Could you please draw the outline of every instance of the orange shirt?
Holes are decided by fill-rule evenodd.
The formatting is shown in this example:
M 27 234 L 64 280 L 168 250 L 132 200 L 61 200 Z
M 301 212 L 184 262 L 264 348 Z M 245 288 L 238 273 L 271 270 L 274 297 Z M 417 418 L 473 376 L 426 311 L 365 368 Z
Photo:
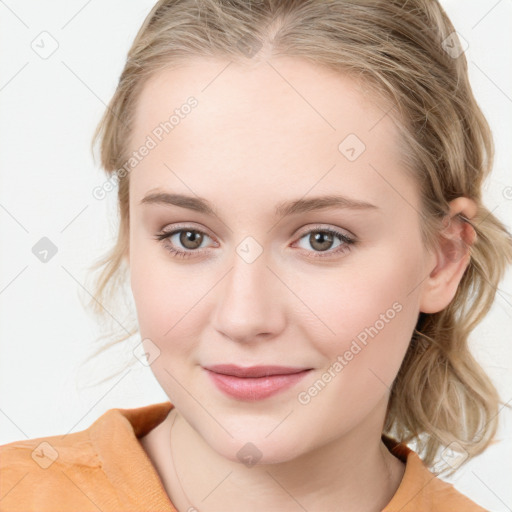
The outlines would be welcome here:
M 110 409 L 85 430 L 65 435 L 39 438 L 14 442 L 0 446 L 0 511 L 69 512 L 157 511 L 177 512 L 170 500 L 152 463 L 138 440 L 164 420 L 173 406 L 169 401 L 138 408 L 128 409 Z M 479 506 L 430 472 L 415 452 L 389 438 L 384 438 L 386 443 L 393 454 L 406 463 L 404 477 L 397 491 L 383 512 L 487 512 Z

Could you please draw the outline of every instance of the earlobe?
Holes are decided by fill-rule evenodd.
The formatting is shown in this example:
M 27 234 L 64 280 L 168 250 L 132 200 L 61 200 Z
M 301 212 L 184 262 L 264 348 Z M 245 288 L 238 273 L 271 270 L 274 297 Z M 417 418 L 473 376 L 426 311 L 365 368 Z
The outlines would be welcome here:
M 460 197 L 450 202 L 450 210 L 445 222 L 445 227 L 439 235 L 439 248 L 433 253 L 435 264 L 424 283 L 420 303 L 420 311 L 426 313 L 436 313 L 446 308 L 454 298 L 459 284 L 466 269 L 470 262 L 470 250 L 476 239 L 476 232 L 470 220 L 475 216 L 477 209 L 476 203 L 465 197 Z

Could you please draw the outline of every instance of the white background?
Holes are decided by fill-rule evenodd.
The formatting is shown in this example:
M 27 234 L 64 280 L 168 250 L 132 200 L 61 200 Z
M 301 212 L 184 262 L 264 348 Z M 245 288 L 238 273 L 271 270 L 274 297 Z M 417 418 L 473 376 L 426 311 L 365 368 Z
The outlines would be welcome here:
M 0 223 L 0 443 L 83 430 L 108 409 L 115 407 L 135 407 L 167 400 L 149 369 L 138 363 L 104 385 L 80 390 L 78 384 L 79 366 L 101 332 L 94 319 L 83 308 L 78 296 L 87 296 L 86 268 L 113 243 L 117 227 L 115 190 L 100 202 L 92 196 L 92 189 L 106 181 L 103 172 L 94 164 L 89 148 L 93 131 L 114 91 L 129 47 L 154 0 L 123 1 L 63 0 L 49 2 L 0 0 Z M 445 0 L 441 2 L 468 46 L 466 53 L 475 94 L 492 127 L 496 144 L 496 164 L 485 190 L 485 203 L 511 230 L 512 199 L 503 192 L 511 186 L 512 74 L 510 61 L 512 0 Z M 469 463 L 451 481 L 466 495 L 494 512 L 512 510 L 512 453 L 511 412 L 501 411 L 502 425 L 499 438 L 504 440 Z M 474 352 L 497 386 L 504 402 L 512 400 L 512 316 L 511 271 L 499 289 L 493 310 L 471 336 Z M 108 375 L 131 355 L 129 347 L 123 353 L 111 351 L 87 371 Z M 59 44 L 56 52 L 44 60 L 30 47 L 44 30 Z M 59 251 L 48 263 L 41 263 L 32 252 L 32 247 L 43 237 L 49 237 Z

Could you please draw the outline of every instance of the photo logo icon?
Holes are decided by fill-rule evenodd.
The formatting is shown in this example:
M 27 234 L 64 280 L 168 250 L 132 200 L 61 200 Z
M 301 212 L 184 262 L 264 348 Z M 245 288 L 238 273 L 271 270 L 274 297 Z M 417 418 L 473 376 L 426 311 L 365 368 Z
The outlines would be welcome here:
M 40 58 L 45 60 L 55 53 L 55 51 L 59 48 L 59 44 L 55 38 L 47 31 L 42 31 L 31 43 L 31 47 L 33 50 Z
M 247 442 L 237 453 L 237 457 L 245 466 L 250 467 L 254 466 L 262 457 L 262 453 L 253 443 Z
M 365 151 L 366 147 L 362 140 L 353 133 L 351 133 L 339 144 L 338 149 L 345 158 L 351 162 L 353 162 L 358 159 L 361 154 Z

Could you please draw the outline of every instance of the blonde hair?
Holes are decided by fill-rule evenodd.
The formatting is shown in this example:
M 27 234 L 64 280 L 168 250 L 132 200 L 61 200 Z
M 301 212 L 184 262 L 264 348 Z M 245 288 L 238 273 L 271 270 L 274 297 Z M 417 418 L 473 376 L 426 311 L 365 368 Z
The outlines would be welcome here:
M 465 56 L 449 50 L 457 45 L 454 28 L 438 2 L 433 0 L 253 0 L 160 0 L 149 13 L 134 40 L 116 90 L 94 134 L 92 146 L 100 139 L 101 164 L 109 176 L 114 177 L 129 159 L 129 142 L 137 99 L 147 80 L 158 72 L 195 56 L 228 59 L 239 64 L 248 64 L 274 56 L 299 57 L 351 76 L 358 80 L 390 105 L 403 135 L 403 152 L 408 171 L 418 182 L 422 196 L 422 236 L 426 247 L 438 247 L 443 218 L 448 214 L 448 202 L 461 195 L 473 199 L 479 208 L 471 222 L 478 236 L 470 249 L 470 261 L 453 300 L 444 310 L 434 314 L 421 313 L 401 367 L 392 387 L 383 431 L 403 442 L 416 442 L 426 464 L 431 465 L 440 449 L 455 441 L 471 457 L 483 451 L 496 435 L 500 400 L 497 391 L 468 349 L 468 335 L 492 307 L 498 284 L 512 260 L 512 240 L 504 225 L 482 204 L 482 184 L 492 168 L 493 146 L 490 129 L 474 97 L 469 83 Z M 115 246 L 91 268 L 102 270 L 95 282 L 94 297 L 88 305 L 98 316 L 107 317 L 112 313 L 103 304 L 114 304 L 127 280 L 126 254 L 129 248 L 129 174 L 119 173 L 118 184 L 119 231 Z M 137 327 L 114 334 L 110 344 L 101 347 L 99 352 L 137 333 Z

